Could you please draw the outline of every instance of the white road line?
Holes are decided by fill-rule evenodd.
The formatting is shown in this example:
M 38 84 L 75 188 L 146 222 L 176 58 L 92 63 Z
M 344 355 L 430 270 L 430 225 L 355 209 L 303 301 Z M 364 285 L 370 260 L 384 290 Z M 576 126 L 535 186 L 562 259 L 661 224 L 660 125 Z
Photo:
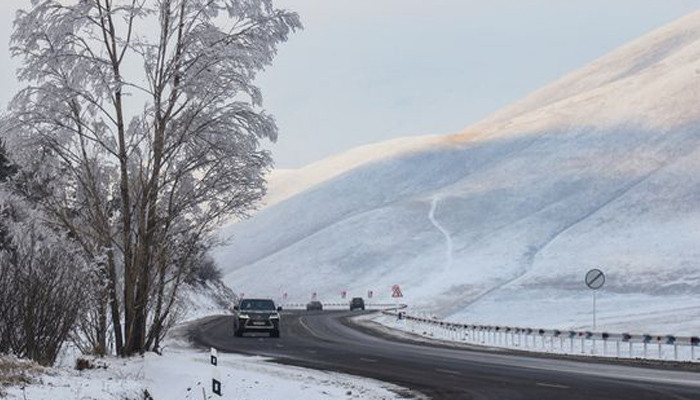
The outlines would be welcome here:
M 566 389 L 570 389 L 570 387 L 568 386 L 563 385 L 546 383 L 541 383 L 539 382 L 535 384 L 538 386 L 551 388 Z
M 437 208 L 437 204 L 440 199 L 436 195 L 432 200 L 431 207 L 429 212 L 428 217 L 431 223 L 442 233 L 445 238 L 446 244 L 446 258 L 445 271 L 449 271 L 451 269 L 453 262 L 453 242 L 451 237 L 449 233 L 445 228 L 441 226 L 435 218 L 435 212 Z
M 461 373 L 457 371 L 445 369 L 441 369 L 439 368 L 434 370 L 437 372 L 453 375 L 461 375 Z
M 299 319 L 300 325 L 304 328 L 313 336 L 318 339 L 323 339 L 319 336 L 308 327 L 304 321 L 304 317 L 300 317 Z
M 374 363 L 379 361 L 375 359 L 365 358 L 360 358 L 361 361 L 370 362 Z

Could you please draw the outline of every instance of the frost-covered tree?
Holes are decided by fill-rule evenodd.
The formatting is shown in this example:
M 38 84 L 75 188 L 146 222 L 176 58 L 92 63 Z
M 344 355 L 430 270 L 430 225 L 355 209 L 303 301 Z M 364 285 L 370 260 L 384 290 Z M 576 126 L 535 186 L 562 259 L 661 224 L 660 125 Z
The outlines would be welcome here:
M 4 184 L 7 180 L 9 178 L 16 173 L 16 167 L 10 161 L 7 155 L 6 147 L 4 142 L 0 139 L 0 185 Z M 9 245 L 9 241 L 7 229 L 7 224 L 5 220 L 7 216 L 0 212 L 0 250 L 4 250 Z
M 108 305 L 98 318 L 109 312 L 117 353 L 128 355 L 155 347 L 172 304 L 193 260 L 200 257 L 212 232 L 224 219 L 247 214 L 264 193 L 264 173 L 271 163 L 269 154 L 260 148 L 261 139 L 275 140 L 277 130 L 273 118 L 261 108 L 261 91 L 252 83 L 257 73 L 272 62 L 278 45 L 301 26 L 297 14 L 275 8 L 270 0 L 49 0 L 33 2 L 31 9 L 18 12 L 12 37 L 12 54 L 23 62 L 18 77 L 27 84 L 13 99 L 6 124 L 13 157 L 22 170 L 21 192 L 37 201 L 52 219 L 66 228 L 101 269 L 98 281 L 104 281 L 104 303 Z
M 44 365 L 52 365 L 84 307 L 86 277 L 91 275 L 91 267 L 78 246 L 64 232 L 45 222 L 42 214 L 17 197 L 2 191 L 0 195 L 0 211 L 8 228 L 8 246 L 0 250 L 0 353 L 9 353 L 32 359 Z

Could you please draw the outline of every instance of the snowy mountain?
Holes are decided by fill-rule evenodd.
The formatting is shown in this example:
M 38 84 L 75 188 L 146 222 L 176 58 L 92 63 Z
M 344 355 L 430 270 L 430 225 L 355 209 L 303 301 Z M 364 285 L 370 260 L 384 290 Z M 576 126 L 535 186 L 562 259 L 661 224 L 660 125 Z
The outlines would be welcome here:
M 305 300 L 315 291 L 322 300 L 337 300 L 342 289 L 361 296 L 370 288 L 387 300 L 391 284 L 400 284 L 411 306 L 463 321 L 581 328 L 590 324 L 591 292 L 583 285 L 583 276 L 591 266 L 603 269 L 609 279 L 599 295 L 600 328 L 685 333 L 700 331 L 700 188 L 700 13 L 695 13 L 631 43 L 540 90 L 456 135 L 404 139 L 367 146 L 295 171 L 285 171 L 273 177 L 268 205 L 251 219 L 224 227 L 222 235 L 235 239 L 215 255 L 229 285 L 244 293 L 276 296 L 288 291 L 290 299 Z

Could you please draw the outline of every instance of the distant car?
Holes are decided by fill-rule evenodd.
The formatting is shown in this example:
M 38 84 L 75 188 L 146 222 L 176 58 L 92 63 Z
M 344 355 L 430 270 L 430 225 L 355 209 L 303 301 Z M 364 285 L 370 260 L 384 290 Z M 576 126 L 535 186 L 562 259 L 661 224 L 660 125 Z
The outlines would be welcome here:
M 240 337 L 247 332 L 269 332 L 271 337 L 280 337 L 280 315 L 281 307 L 277 308 L 272 300 L 268 299 L 242 299 L 239 304 L 234 307 L 234 336 Z
M 354 297 L 350 302 L 350 311 L 355 311 L 353 310 L 359 309 L 364 311 L 365 310 L 365 306 L 364 301 L 363 299 L 359 297 Z
M 319 301 L 310 301 L 306 306 L 306 310 L 309 311 L 321 311 L 323 310 L 323 306 L 321 302 Z

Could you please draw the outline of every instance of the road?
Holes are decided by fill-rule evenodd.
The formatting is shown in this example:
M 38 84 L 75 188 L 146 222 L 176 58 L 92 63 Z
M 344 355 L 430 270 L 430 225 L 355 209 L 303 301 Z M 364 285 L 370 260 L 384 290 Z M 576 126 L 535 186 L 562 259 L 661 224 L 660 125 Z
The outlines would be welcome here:
M 345 311 L 324 312 L 286 312 L 283 316 L 281 338 L 255 337 L 234 338 L 232 330 L 232 316 L 223 316 L 209 319 L 197 325 L 190 331 L 191 339 L 198 345 L 215 347 L 221 351 L 266 356 L 280 363 L 340 372 L 377 379 L 417 391 L 435 399 L 613 399 L 617 400 L 700 399 L 700 373 L 561 359 L 551 359 L 517 353 L 493 352 L 428 345 L 382 335 L 357 325 L 348 318 L 354 314 Z

